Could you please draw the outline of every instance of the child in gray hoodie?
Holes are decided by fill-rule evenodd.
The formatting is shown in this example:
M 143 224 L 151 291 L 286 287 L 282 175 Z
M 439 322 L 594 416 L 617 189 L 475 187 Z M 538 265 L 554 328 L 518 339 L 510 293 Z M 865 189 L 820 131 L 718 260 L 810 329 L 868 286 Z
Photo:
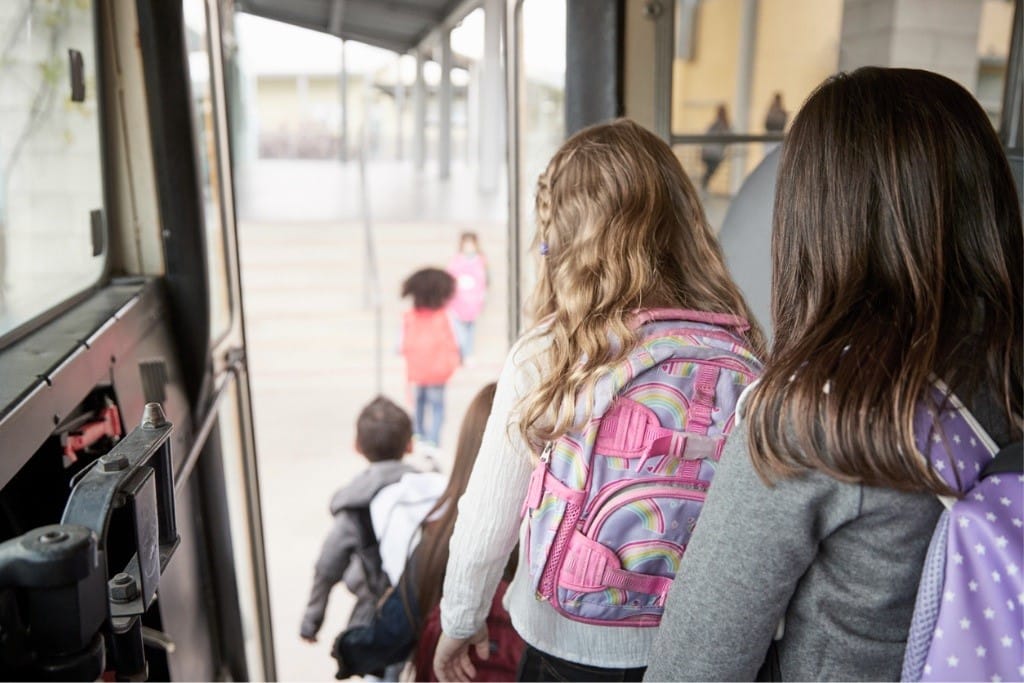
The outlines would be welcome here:
M 406 474 L 416 470 L 402 461 L 403 456 L 412 451 L 412 425 L 408 414 L 400 407 L 384 397 L 378 397 L 364 408 L 357 419 L 356 450 L 370 462 L 369 467 L 332 496 L 330 508 L 334 521 L 315 566 L 315 575 L 307 607 L 300 628 L 300 637 L 309 642 L 315 642 L 322 623 L 330 592 L 334 585 L 342 580 L 358 600 L 349 619 L 349 626 L 365 623 L 372 618 L 376 604 L 391 585 L 382 567 L 379 547 L 370 515 L 370 503 L 380 490 L 397 482 Z

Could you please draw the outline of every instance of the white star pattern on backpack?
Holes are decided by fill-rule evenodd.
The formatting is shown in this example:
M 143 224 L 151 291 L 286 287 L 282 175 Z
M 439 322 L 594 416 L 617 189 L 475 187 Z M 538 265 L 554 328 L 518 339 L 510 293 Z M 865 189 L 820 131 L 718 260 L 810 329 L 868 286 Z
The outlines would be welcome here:
M 1024 555 L 1024 539 L 1020 531 L 1024 524 L 1024 475 L 1014 466 L 1016 456 L 1007 461 L 1010 449 L 996 457 L 999 448 L 956 399 L 937 385 L 933 404 L 924 400 L 915 417 L 916 444 L 937 475 L 960 495 L 943 500 L 947 509 L 937 525 L 922 575 L 910 633 L 907 642 L 902 680 L 1010 681 L 1024 679 L 1024 632 L 1021 628 L 1024 602 L 1024 574 L 1020 558 Z M 929 418 L 926 411 L 929 405 L 941 406 L 936 419 Z M 982 475 L 982 470 L 995 459 L 999 471 Z

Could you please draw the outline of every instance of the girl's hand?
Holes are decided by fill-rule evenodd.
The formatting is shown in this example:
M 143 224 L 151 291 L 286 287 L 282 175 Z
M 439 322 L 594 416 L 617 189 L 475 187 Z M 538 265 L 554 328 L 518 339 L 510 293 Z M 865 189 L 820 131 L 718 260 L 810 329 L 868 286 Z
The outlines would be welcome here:
M 433 665 L 435 674 L 440 681 L 448 681 L 469 682 L 476 678 L 477 672 L 470 658 L 470 648 L 474 646 L 479 659 L 484 660 L 489 659 L 489 634 L 485 624 L 478 632 L 469 638 L 459 639 L 452 638 L 442 633 L 438 642 L 435 652 Z

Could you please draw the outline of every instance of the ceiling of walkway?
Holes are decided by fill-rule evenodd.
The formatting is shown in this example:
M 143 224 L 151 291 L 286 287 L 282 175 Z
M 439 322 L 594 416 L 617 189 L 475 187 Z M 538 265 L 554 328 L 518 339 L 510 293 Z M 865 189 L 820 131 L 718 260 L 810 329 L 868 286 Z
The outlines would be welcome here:
M 345 40 L 353 40 L 400 53 L 405 53 L 417 47 L 423 39 L 461 5 L 465 0 L 237 0 L 236 6 L 243 12 L 334 35 Z

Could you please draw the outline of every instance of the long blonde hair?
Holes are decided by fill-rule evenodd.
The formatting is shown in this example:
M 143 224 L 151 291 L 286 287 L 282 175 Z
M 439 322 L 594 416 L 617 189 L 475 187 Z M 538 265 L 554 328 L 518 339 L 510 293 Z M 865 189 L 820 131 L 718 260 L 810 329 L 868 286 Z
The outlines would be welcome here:
M 537 182 L 535 247 L 544 254 L 528 310 L 535 325 L 534 331 L 550 334 L 552 344 L 535 359 L 542 371 L 540 385 L 519 404 L 519 429 L 535 450 L 589 420 L 590 409 L 578 420 L 576 405 L 580 397 L 590 406 L 595 382 L 630 351 L 637 338 L 629 323 L 630 315 L 639 308 L 670 307 L 740 315 L 752 323 L 746 337 L 755 354 L 763 352 L 763 338 L 742 296 L 726 270 L 720 248 L 708 224 L 696 192 L 670 147 L 657 136 L 626 118 L 584 129 L 562 144 Z

